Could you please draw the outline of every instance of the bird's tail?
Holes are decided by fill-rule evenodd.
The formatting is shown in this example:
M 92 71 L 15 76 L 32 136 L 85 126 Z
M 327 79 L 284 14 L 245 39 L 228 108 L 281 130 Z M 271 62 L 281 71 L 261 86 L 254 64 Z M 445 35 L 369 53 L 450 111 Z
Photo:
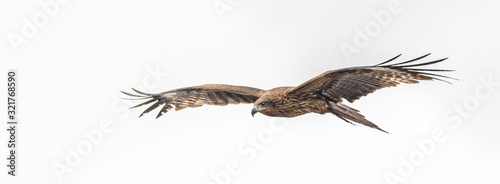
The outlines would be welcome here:
M 355 109 L 340 103 L 329 102 L 329 108 L 328 108 L 330 112 L 338 117 L 351 124 L 354 124 L 350 121 L 353 121 L 369 127 L 377 129 L 386 133 L 388 133 L 388 132 L 380 128 L 376 125 L 368 120 L 361 114 L 360 114 L 358 110 Z

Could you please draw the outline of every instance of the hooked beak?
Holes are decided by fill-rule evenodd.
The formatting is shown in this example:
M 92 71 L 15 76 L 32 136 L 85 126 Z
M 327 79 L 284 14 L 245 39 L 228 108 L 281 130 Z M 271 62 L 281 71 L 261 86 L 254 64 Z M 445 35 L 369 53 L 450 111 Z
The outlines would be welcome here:
M 257 108 L 253 108 L 251 112 L 252 116 L 253 117 L 255 117 L 253 116 L 261 110 Z

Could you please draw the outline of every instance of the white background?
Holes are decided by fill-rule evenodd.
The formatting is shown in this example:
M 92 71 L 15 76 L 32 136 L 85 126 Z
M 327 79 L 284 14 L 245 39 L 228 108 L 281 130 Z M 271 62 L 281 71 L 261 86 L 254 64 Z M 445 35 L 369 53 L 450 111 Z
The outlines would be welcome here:
M 18 177 L 7 176 L 6 169 L 1 169 L 1 183 L 221 183 L 391 183 L 387 175 L 398 176 L 397 183 L 498 183 L 500 170 L 499 81 L 500 3 L 496 1 L 349 1 L 231 0 L 147 1 L 77 1 L 59 2 L 47 12 L 39 4 L 53 1 L 44 0 L 16 1 L 1 1 L 1 91 L 5 100 L 7 69 L 18 69 L 19 102 Z M 268 89 L 279 86 L 297 85 L 327 70 L 352 66 L 373 65 L 402 53 L 401 62 L 431 52 L 427 60 L 449 57 L 447 61 L 433 67 L 458 71 L 445 74 L 460 79 L 451 85 L 436 81 L 381 90 L 349 105 L 360 110 L 369 119 L 390 133 L 386 134 L 363 126 L 352 126 L 332 115 L 310 114 L 291 119 L 270 118 L 259 114 L 252 118 L 250 112 L 252 105 L 211 106 L 169 112 L 159 119 L 155 119 L 156 111 L 141 118 L 137 116 L 146 108 L 126 109 L 134 104 L 120 99 L 125 96 L 118 91 L 130 91 L 131 86 L 151 93 L 182 87 L 210 83 L 236 84 Z M 84 132 L 100 131 L 101 122 L 108 122 L 111 129 L 91 145 Z M 388 6 L 394 5 L 398 11 L 393 13 L 383 27 L 372 13 L 388 12 Z M 367 24 L 372 27 L 367 45 L 354 44 L 358 29 L 365 33 Z M 2 127 L 0 152 L 5 167 L 7 132 Z M 342 43 L 358 47 L 359 52 L 346 57 L 341 48 Z M 38 23 L 30 35 L 22 35 L 27 22 Z M 12 35 L 23 36 L 27 41 L 17 45 L 11 42 Z M 416 142 L 431 141 L 428 154 Z M 0 106 L 0 119 L 6 120 L 6 104 Z M 82 157 L 71 164 L 65 158 L 74 156 L 74 151 Z M 496 82 L 497 86 L 488 88 L 480 80 Z M 256 137 L 259 150 L 247 142 Z M 229 164 L 237 169 L 230 174 L 225 167 Z M 440 139 L 433 139 L 433 132 L 441 132 Z M 271 125 L 280 125 L 281 129 L 269 129 Z M 76 150 L 86 144 L 84 152 Z

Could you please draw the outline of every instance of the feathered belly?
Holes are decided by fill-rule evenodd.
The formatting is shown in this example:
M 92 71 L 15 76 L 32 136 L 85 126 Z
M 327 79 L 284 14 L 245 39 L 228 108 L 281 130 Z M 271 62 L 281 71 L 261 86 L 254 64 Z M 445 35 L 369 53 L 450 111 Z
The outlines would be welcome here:
M 325 100 L 321 99 L 298 100 L 295 99 L 289 99 L 291 100 L 286 100 L 282 102 L 284 103 L 279 104 L 278 109 L 279 115 L 277 116 L 284 117 L 293 117 L 301 115 L 308 113 L 314 113 L 323 114 L 327 112 L 327 104 Z

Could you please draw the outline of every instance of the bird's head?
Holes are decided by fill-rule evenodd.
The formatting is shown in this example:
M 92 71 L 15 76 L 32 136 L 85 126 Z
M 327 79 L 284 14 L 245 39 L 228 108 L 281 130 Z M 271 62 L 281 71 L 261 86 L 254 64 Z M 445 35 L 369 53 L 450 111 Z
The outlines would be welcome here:
M 276 105 L 279 99 L 276 98 L 272 96 L 263 96 L 255 101 L 254 106 L 254 107 L 251 112 L 252 116 L 253 116 L 257 113 L 261 113 L 268 116 L 278 116 L 277 106 Z
M 261 113 L 270 116 L 272 116 L 272 112 L 274 111 L 275 107 L 275 103 L 273 102 L 260 102 L 259 104 L 255 104 L 254 107 L 251 112 L 252 116 L 256 115 L 255 114 L 260 112 Z

